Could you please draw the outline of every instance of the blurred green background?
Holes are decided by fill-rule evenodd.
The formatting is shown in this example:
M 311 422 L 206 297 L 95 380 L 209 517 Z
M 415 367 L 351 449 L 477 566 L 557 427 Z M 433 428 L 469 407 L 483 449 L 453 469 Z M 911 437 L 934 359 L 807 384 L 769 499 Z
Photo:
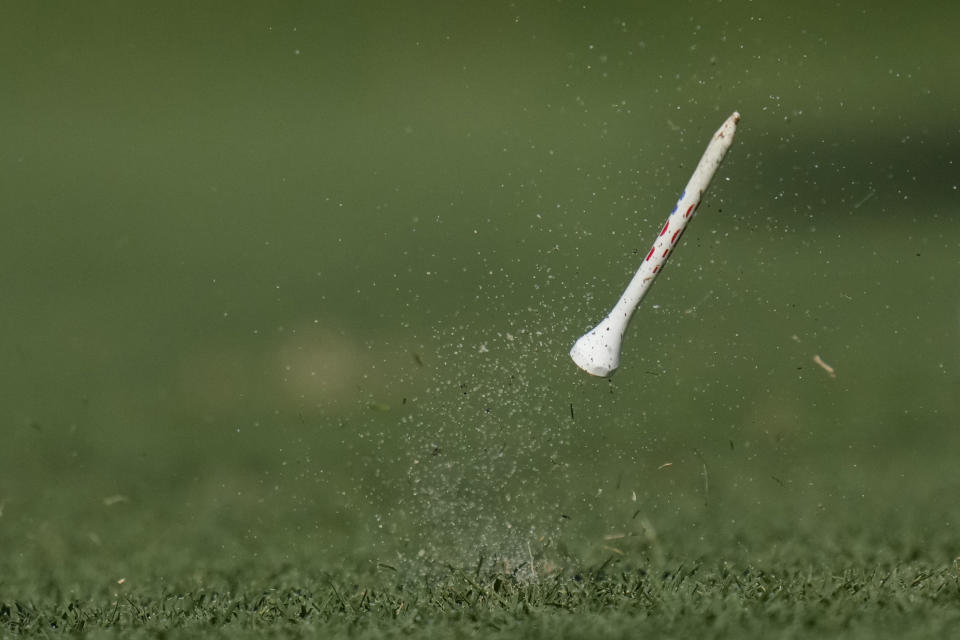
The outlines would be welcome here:
M 84 562 L 118 574 L 142 552 L 164 560 L 160 572 L 201 564 L 407 557 L 471 563 L 479 553 L 519 561 L 542 550 L 579 557 L 605 553 L 751 554 L 789 543 L 808 550 L 865 541 L 936 561 L 959 555 L 956 456 L 960 440 L 960 193 L 960 62 L 953 32 L 960 10 L 931 3 L 815 3 L 799 6 L 720 2 L 366 3 L 6 3 L 0 34 L 1 351 L 0 566 L 58 567 L 68 581 Z M 586 377 L 566 357 L 571 343 L 605 314 L 635 270 L 716 127 L 735 109 L 743 115 L 736 142 L 676 255 L 634 319 L 618 373 L 609 381 Z M 816 354 L 836 369 L 834 379 L 812 361 Z

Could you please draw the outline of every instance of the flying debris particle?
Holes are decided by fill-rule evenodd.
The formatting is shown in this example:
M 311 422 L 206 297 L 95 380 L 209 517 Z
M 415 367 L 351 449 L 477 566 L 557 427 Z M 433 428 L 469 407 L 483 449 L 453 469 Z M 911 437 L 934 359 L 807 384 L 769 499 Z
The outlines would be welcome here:
M 867 202 L 869 200 L 876 195 L 876 191 L 871 189 L 869 192 L 856 203 L 852 207 L 853 209 L 857 209 Z
M 832 378 L 836 378 L 835 369 L 824 361 L 819 355 L 814 355 L 813 360 L 816 364 L 826 371 L 828 375 Z
M 706 463 L 704 458 L 700 451 L 694 448 L 694 454 L 700 459 L 702 467 L 702 475 L 704 487 L 703 491 L 705 504 L 707 503 L 709 492 L 709 477 Z
M 697 302 L 695 304 L 684 311 L 684 314 L 689 315 L 694 314 L 698 308 L 708 301 L 713 295 L 713 291 L 711 290 Z

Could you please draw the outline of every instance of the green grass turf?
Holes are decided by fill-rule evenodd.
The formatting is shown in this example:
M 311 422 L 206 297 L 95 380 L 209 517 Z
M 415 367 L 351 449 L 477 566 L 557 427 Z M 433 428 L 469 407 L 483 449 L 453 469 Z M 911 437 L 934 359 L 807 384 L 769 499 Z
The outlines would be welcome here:
M 292 528 L 280 523 L 276 535 L 255 541 L 236 539 L 234 526 L 213 520 L 196 524 L 190 540 L 162 534 L 162 521 L 153 522 L 148 536 L 138 520 L 110 522 L 122 544 L 112 546 L 106 537 L 95 547 L 65 536 L 58 547 L 41 521 L 31 529 L 8 519 L 6 530 L 29 542 L 0 560 L 0 637 L 219 637 L 616 638 L 620 637 L 841 638 L 948 638 L 960 625 L 960 559 L 951 527 L 927 528 L 931 522 L 952 520 L 957 507 L 944 502 L 942 512 L 924 522 L 924 506 L 875 509 L 870 517 L 854 507 L 828 521 L 789 518 L 789 505 L 733 527 L 724 511 L 707 509 L 696 518 L 697 527 L 665 526 L 659 537 L 632 534 L 577 547 L 560 539 L 542 541 L 525 562 L 478 555 L 468 564 L 455 566 L 438 559 L 357 553 L 337 559 L 318 551 L 315 544 L 284 535 Z M 77 513 L 76 531 L 87 531 L 100 515 Z M 357 547 L 370 549 L 362 535 Z
M 518 579 L 514 572 L 448 568 L 418 576 L 381 565 L 376 570 L 309 575 L 289 566 L 275 575 L 209 574 L 174 583 L 157 582 L 80 598 L 59 596 L 40 586 L 0 603 L 0 627 L 5 636 L 79 634 L 91 637 L 432 637 L 640 637 L 648 633 L 663 637 L 879 637 L 948 637 L 960 621 L 960 584 L 956 566 L 930 566 L 919 562 L 853 568 L 841 558 L 826 558 L 817 566 L 806 565 L 799 559 L 779 566 L 737 566 L 697 561 L 668 561 L 643 568 L 612 559 L 599 566 L 560 570 L 532 579 Z

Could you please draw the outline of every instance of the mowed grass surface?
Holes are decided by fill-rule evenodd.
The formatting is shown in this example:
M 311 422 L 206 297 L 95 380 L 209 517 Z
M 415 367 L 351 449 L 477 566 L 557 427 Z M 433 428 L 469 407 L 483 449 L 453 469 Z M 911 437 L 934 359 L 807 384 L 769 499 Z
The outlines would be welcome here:
M 707 560 L 667 561 L 641 567 L 613 558 L 599 566 L 559 569 L 535 578 L 518 578 L 516 572 L 450 568 L 418 575 L 382 565 L 373 570 L 311 574 L 289 566 L 269 575 L 238 567 L 232 572 L 199 573 L 188 580 L 130 585 L 116 584 L 98 594 L 76 597 L 39 582 L 19 598 L 0 602 L 0 624 L 4 636 L 83 635 L 89 637 L 438 637 L 536 638 L 681 637 L 800 638 L 951 637 L 960 622 L 960 582 L 955 565 L 933 566 L 920 562 L 855 566 L 844 556 L 821 556 L 815 565 L 802 556 L 771 564 L 739 566 Z
M 526 558 L 491 557 L 478 541 L 476 555 L 453 564 L 438 556 L 376 552 L 378 541 L 363 531 L 337 541 L 340 559 L 315 536 L 297 534 L 303 524 L 290 514 L 278 520 L 272 534 L 253 537 L 239 525 L 208 514 L 186 531 L 170 526 L 163 517 L 118 518 L 120 503 L 86 513 L 72 510 L 73 533 L 53 530 L 43 519 L 4 521 L 6 534 L 22 542 L 0 561 L 0 637 L 137 637 L 564 638 L 688 637 L 770 638 L 949 638 L 960 623 L 960 561 L 954 524 L 960 514 L 949 496 L 918 498 L 913 505 L 873 499 L 824 515 L 806 498 L 772 483 L 778 490 L 751 492 L 752 511 L 718 496 L 708 504 L 678 496 L 676 513 L 657 517 L 658 530 L 641 515 L 610 535 L 545 538 L 526 546 Z M 825 483 L 843 481 L 824 472 Z M 921 486 L 931 480 L 918 471 Z

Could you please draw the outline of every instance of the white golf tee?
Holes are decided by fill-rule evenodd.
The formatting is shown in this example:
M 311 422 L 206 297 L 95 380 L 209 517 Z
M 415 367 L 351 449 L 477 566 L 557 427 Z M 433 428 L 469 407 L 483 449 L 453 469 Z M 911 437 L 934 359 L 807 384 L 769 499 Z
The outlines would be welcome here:
M 641 266 L 612 310 L 597 326 L 577 340 L 570 352 L 570 356 L 577 365 L 591 375 L 607 377 L 612 374 L 619 366 L 622 339 L 632 315 L 681 237 L 683 231 L 696 210 L 712 178 L 732 143 L 740 116 L 735 111 L 714 134 L 686 187 Z

